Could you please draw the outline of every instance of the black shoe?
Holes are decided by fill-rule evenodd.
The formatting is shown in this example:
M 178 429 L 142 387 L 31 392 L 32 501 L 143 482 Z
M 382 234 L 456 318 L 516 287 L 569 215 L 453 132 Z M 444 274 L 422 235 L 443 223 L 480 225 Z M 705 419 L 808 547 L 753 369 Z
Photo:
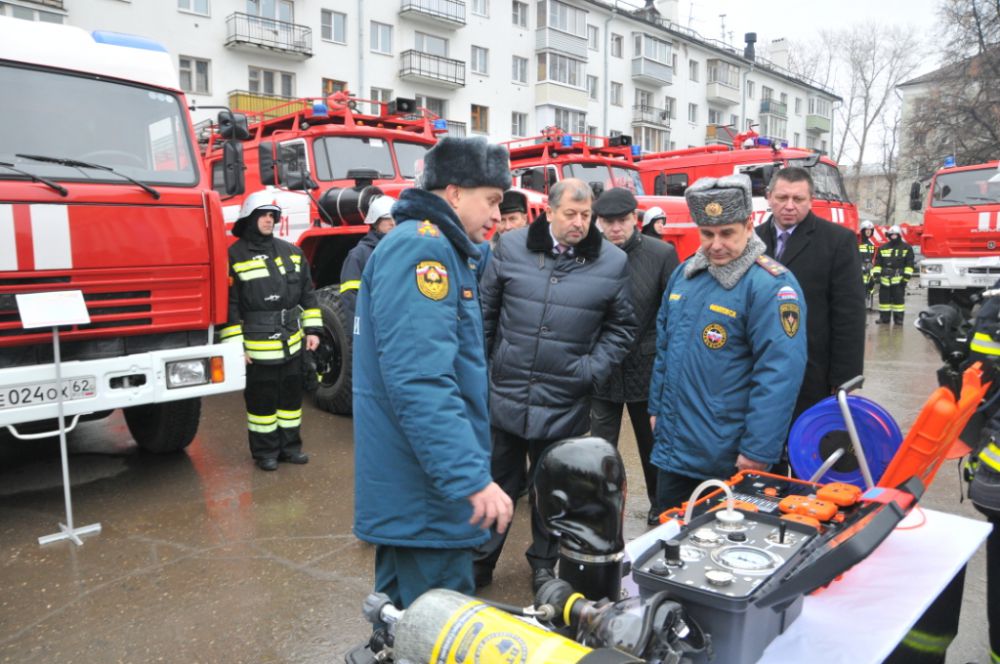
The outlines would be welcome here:
M 484 565 L 474 565 L 474 580 L 475 588 L 478 589 L 488 586 L 493 582 L 493 569 Z
M 276 471 L 278 468 L 278 460 L 275 458 L 261 458 L 256 460 L 256 464 L 261 470 L 268 471 Z
M 660 512 L 656 507 L 651 507 L 647 515 L 647 525 L 652 526 L 656 526 L 660 525 L 660 520 L 659 518 Z
M 278 461 L 285 462 L 298 465 L 307 464 L 309 460 L 309 458 L 307 454 L 300 452 L 283 452 L 278 456 Z
M 892 322 L 889 320 L 885 320 L 880 318 L 874 322 L 878 325 L 888 325 Z
M 540 588 L 546 583 L 556 578 L 554 568 L 544 567 L 533 569 L 532 578 L 532 586 L 533 592 L 537 594 Z

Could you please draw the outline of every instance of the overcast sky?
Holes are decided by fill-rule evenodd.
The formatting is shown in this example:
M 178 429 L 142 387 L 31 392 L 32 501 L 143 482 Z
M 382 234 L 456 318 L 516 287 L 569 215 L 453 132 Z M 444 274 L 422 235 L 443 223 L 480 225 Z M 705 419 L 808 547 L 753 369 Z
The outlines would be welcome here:
M 935 69 L 937 50 L 932 32 L 937 20 L 938 0 L 693 0 L 678 0 L 678 23 L 686 27 L 691 16 L 691 27 L 706 37 L 717 39 L 721 37 L 720 14 L 725 14 L 726 42 L 742 47 L 744 32 L 757 32 L 759 45 L 764 45 L 774 39 L 783 37 L 803 42 L 822 28 L 846 28 L 856 23 L 873 22 L 883 25 L 913 25 L 927 35 L 928 58 L 919 73 Z M 732 39 L 727 38 L 732 31 Z

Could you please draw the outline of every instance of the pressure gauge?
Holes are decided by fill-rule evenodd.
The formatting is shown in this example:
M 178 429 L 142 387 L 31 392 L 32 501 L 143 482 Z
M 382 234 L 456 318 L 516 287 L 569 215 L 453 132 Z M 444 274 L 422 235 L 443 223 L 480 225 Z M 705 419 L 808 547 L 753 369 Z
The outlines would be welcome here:
M 682 545 L 680 549 L 680 556 L 681 560 L 687 563 L 700 561 L 705 558 L 706 552 L 691 546 Z
M 712 560 L 722 566 L 745 573 L 758 574 L 770 572 L 783 562 L 780 558 L 765 550 L 751 546 L 742 545 L 725 547 L 712 552 Z

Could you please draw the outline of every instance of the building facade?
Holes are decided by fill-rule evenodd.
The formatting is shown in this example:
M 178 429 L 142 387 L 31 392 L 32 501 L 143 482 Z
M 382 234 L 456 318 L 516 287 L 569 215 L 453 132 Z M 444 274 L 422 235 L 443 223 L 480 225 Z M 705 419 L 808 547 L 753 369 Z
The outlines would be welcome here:
M 677 0 L 639 4 L 585 0 L 158 0 L 1 0 L 0 13 L 30 20 L 54 20 L 92 30 L 109 30 L 146 36 L 162 43 L 176 59 L 180 85 L 194 105 L 264 110 L 287 98 L 316 97 L 344 90 L 359 98 L 385 101 L 397 97 L 411 98 L 448 122 L 452 135 L 484 134 L 497 141 L 538 134 L 544 127 L 557 126 L 570 132 L 600 135 L 629 134 L 646 152 L 732 142 L 732 135 L 752 124 L 761 135 L 824 151 L 832 142 L 832 106 L 840 98 L 818 84 L 796 78 L 779 64 L 745 57 L 743 50 L 701 36 L 677 24 Z M 215 110 L 195 110 L 195 122 L 211 117 Z

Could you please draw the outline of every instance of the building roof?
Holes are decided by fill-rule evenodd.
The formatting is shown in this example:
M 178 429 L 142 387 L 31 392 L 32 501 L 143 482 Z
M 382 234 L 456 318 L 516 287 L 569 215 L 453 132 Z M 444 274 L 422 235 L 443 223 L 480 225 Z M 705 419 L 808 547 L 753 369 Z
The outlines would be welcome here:
M 897 87 L 915 86 L 938 82 L 962 77 L 970 73 L 969 70 L 975 70 L 985 54 L 980 53 L 958 62 L 948 64 L 935 70 L 899 84 Z M 994 56 L 1000 57 L 1000 47 L 994 46 Z

